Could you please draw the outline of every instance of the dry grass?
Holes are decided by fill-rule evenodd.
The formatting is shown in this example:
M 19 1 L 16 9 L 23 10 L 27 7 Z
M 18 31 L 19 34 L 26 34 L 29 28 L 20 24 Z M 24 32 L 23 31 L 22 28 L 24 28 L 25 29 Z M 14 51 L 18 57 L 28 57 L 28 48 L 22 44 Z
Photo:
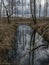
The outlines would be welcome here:
M 15 33 L 15 28 L 16 27 L 15 24 L 12 21 L 11 24 L 5 23 L 3 24 L 3 23 L 0 23 L 0 43 L 1 45 L 0 45 L 0 49 L 3 49 L 7 47 L 7 48 L 10 47 L 11 39 L 14 37 L 14 33 Z M 8 46 L 8 47 L 7 46 Z
M 11 48 L 11 41 L 14 41 L 13 37 L 14 39 L 15 29 L 16 29 L 16 25 L 15 22 L 11 22 L 10 24 L 7 22 L 7 20 L 0 20 L 0 63 L 1 65 L 3 64 L 5 65 L 4 63 L 6 63 L 6 65 L 9 65 L 9 63 L 6 60 L 7 57 L 6 57 L 6 51 L 8 51 Z M 1 64 L 2 63 L 2 64 Z

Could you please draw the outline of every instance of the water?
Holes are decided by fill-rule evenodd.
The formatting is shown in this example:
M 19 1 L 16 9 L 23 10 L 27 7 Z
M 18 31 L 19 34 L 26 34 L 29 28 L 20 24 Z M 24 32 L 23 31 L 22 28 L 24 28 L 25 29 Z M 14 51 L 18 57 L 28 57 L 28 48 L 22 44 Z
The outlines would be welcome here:
M 29 55 L 30 41 L 31 35 L 33 32 L 33 31 L 30 26 L 26 25 L 19 25 L 16 31 L 17 32 L 15 36 L 16 37 L 14 43 L 13 47 L 14 49 L 13 50 L 11 49 L 8 54 L 9 54 L 10 63 L 16 63 L 14 65 L 16 65 L 17 62 L 18 65 L 29 65 Z M 49 61 L 49 48 L 46 47 L 46 46 L 42 46 L 44 47 L 41 47 L 35 50 L 34 57 L 34 63 L 33 64 L 36 65 L 47 65 Z M 47 42 L 37 33 L 36 32 L 35 45 L 36 47 L 42 44 L 47 44 Z M 31 54 L 30 58 L 31 62 L 30 60 L 30 65 L 32 65 L 32 55 Z M 32 52 L 31 51 L 31 53 L 32 53 Z

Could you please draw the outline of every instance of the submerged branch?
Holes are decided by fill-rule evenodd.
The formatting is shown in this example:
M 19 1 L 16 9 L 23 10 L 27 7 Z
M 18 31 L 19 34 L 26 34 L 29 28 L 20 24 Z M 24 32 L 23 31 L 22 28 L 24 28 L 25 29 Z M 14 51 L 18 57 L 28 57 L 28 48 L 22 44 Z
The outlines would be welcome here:
M 26 55 L 27 56 L 28 53 L 31 53 L 41 47 L 47 46 L 45 47 L 49 46 L 49 44 L 43 44 L 41 45 L 40 45 L 30 50 L 30 49 L 27 50 L 29 51 L 25 53 L 22 57 L 23 59 Z

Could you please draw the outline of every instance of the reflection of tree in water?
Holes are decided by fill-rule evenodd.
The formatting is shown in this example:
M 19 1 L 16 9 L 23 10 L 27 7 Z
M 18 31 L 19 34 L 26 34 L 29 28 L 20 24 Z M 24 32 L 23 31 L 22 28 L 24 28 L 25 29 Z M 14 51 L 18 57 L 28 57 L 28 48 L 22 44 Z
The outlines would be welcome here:
M 18 28 L 17 27 L 16 34 L 15 34 L 15 40 L 14 40 L 13 49 L 12 49 L 9 51 L 9 58 L 10 60 L 9 60 L 11 63 L 15 63 L 15 64 L 18 63 L 19 65 L 28 65 L 29 64 L 29 61 L 30 61 L 30 65 L 32 65 L 32 52 L 31 52 L 31 55 L 29 59 L 29 47 L 30 47 L 30 38 L 31 38 L 31 35 L 33 31 L 32 30 L 29 26 L 26 25 L 20 25 L 20 26 L 18 26 Z M 49 60 L 49 48 L 46 47 L 46 46 L 43 46 L 35 50 L 35 53 L 34 53 L 34 63 L 33 63 L 34 65 L 44 65 L 47 64 L 49 61 L 48 61 Z M 35 39 L 36 41 L 35 41 L 35 46 L 37 47 L 38 46 L 42 45 L 42 44 L 47 44 L 47 42 L 43 40 L 43 38 L 40 35 L 36 34 L 36 38 Z M 38 36 L 39 36 L 39 39 L 38 39 Z M 32 48 L 32 47 L 31 48 Z M 30 60 L 29 60 L 30 59 Z

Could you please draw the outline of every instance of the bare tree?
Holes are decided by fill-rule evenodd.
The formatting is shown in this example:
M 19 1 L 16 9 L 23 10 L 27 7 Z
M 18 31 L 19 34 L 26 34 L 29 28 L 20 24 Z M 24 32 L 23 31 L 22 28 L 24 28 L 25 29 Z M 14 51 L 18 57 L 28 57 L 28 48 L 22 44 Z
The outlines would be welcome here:
M 23 0 L 22 1 L 22 17 L 23 15 Z
M 39 19 L 41 15 L 41 0 L 39 2 Z
M 30 8 L 31 16 L 33 19 L 33 9 L 32 8 L 33 0 L 30 0 Z
M 3 5 L 6 10 L 6 12 L 8 23 L 10 23 L 9 17 L 12 15 L 9 16 L 8 11 L 3 0 L 2 1 Z
M 30 45 L 30 51 L 31 49 L 31 41 L 33 36 L 33 42 L 32 46 L 33 44 L 32 48 L 33 46 L 32 53 L 32 65 L 33 65 L 34 61 L 34 54 L 35 50 L 41 47 L 42 46 L 47 46 L 47 48 L 49 44 L 47 44 L 41 45 L 35 48 L 35 41 L 36 31 L 35 28 L 31 36 Z M 34 0 L 33 4 L 34 6 L 32 6 L 32 0 L 30 0 L 30 7 L 32 18 L 35 26 L 36 22 L 37 24 L 36 19 L 36 0 Z M 46 4 L 46 13 L 47 13 L 47 8 L 48 6 Z M 31 52 L 28 53 L 31 55 Z M 31 8 L 33 7 L 33 9 Z M 41 8 L 41 5 L 40 6 Z M 29 59 L 30 59 L 30 58 L 29 57 Z M 47 15 L 47 14 L 46 14 L 46 15 Z
M 10 15 L 8 10 L 8 9 L 5 5 L 4 0 L 2 0 L 3 5 L 6 11 L 6 15 L 7 17 L 8 23 L 10 23 L 10 19 L 8 19 L 12 16 L 11 15 L 13 15 L 13 11 Z
M 48 0 L 45 0 L 44 7 L 44 17 L 46 17 L 48 12 L 47 13 L 48 9 Z
M 36 22 L 36 0 L 30 0 L 30 7 L 32 18 L 35 26 Z M 31 40 L 32 40 L 32 36 L 33 37 L 33 41 L 32 46 L 34 50 L 35 45 L 35 42 L 36 30 L 34 30 L 31 36 Z M 32 53 L 32 65 L 33 65 L 34 61 L 34 51 Z M 30 51 L 31 49 L 31 41 L 30 42 Z M 31 56 L 31 53 L 30 54 Z
M 8 14 L 11 14 L 11 11 L 13 15 L 14 13 L 14 11 L 16 7 L 16 0 L 6 0 L 8 4 L 8 9 L 10 13 Z
M 2 3 L 0 1 L 0 18 L 1 16 L 1 15 Z

